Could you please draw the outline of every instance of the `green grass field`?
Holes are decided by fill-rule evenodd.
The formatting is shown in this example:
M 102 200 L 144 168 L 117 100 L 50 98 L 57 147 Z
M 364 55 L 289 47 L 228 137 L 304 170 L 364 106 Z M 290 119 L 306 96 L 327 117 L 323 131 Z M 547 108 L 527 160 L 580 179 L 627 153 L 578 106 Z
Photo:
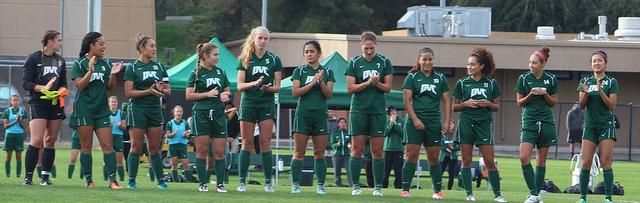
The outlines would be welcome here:
M 8 178 L 4 176 L 4 167 L 0 171 L 3 173 L 0 178 L 0 202 L 107 202 L 185 202 L 189 201 L 244 202 L 258 201 L 263 202 L 384 202 L 398 202 L 403 201 L 399 198 L 400 190 L 392 189 L 384 189 L 385 197 L 375 197 L 371 196 L 372 189 L 368 188 L 363 189 L 363 194 L 358 197 L 351 196 L 349 188 L 326 187 L 329 195 L 319 196 L 315 194 L 315 187 L 302 187 L 302 194 L 290 195 L 289 175 L 283 173 L 274 193 L 264 193 L 261 186 L 255 185 L 249 185 L 247 194 L 234 191 L 238 181 L 238 176 L 232 176 L 230 184 L 226 186 L 229 193 L 224 194 L 216 193 L 212 185 L 208 193 L 197 192 L 197 184 L 185 183 L 169 183 L 170 190 L 160 192 L 153 183 L 146 177 L 147 165 L 142 163 L 138 179 L 139 189 L 116 191 L 107 188 L 107 182 L 102 180 L 101 164 L 102 158 L 100 151 L 94 151 L 94 178 L 97 187 L 91 189 L 83 188 L 84 182 L 78 178 L 78 167 L 72 180 L 67 179 L 67 168 L 70 153 L 70 149 L 58 149 L 56 153 L 57 179 L 53 181 L 54 185 L 47 187 L 38 185 L 28 186 L 21 185 L 22 179 L 15 178 L 15 160 L 12 164 L 12 177 Z M 519 161 L 512 158 L 498 158 L 503 193 L 510 202 L 522 202 L 528 193 L 523 179 Z M 640 202 L 640 181 L 638 170 L 640 163 L 620 162 L 614 162 L 615 180 L 623 185 L 626 193 L 624 197 L 614 196 L 614 202 Z M 570 184 L 569 162 L 562 160 L 552 160 L 548 162 L 547 177 L 555 182 L 561 190 Z M 412 197 L 405 202 L 418 202 L 431 201 L 430 178 L 421 178 L 422 190 L 412 190 Z M 575 202 L 579 196 L 571 194 L 548 194 L 543 196 L 545 202 Z M 465 197 L 464 191 L 457 187 L 457 181 L 453 191 L 445 191 L 445 200 L 439 202 L 463 202 Z M 480 188 L 474 188 L 474 194 L 479 202 L 493 202 L 493 194 L 487 190 L 485 181 Z M 589 195 L 589 202 L 602 202 L 605 197 L 600 195 Z M 251 177 L 259 182 L 263 182 L 261 173 L 253 173 Z M 333 184 L 333 177 L 330 173 L 327 178 L 327 184 Z M 4 158 L 6 153 L 0 151 L 0 156 Z M 360 181 L 365 182 L 366 178 L 363 176 Z

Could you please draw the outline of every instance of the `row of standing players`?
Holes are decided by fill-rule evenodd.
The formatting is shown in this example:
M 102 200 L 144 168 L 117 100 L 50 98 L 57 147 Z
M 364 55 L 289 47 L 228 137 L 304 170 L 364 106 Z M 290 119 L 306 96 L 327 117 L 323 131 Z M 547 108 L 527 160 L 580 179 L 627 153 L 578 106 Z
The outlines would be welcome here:
M 410 196 L 409 189 L 421 147 L 425 146 L 430 167 L 435 199 L 445 198 L 441 188 L 441 169 L 437 161 L 442 133 L 451 131 L 448 125 L 441 125 L 451 121 L 451 110 L 460 114 L 455 134 L 462 151 L 462 181 L 467 193 L 467 200 L 475 201 L 471 188 L 470 170 L 473 146 L 478 146 L 489 172 L 489 179 L 497 202 L 506 202 L 500 191 L 500 178 L 494 163 L 492 122 L 491 113 L 499 110 L 500 87 L 492 77 L 495 66 L 492 53 L 482 48 L 473 49 L 467 61 L 467 76 L 457 81 L 452 95 L 445 76 L 433 70 L 435 55 L 433 50 L 425 47 L 419 51 L 416 64 L 403 82 L 404 106 L 408 116 L 405 128 L 406 158 L 403 168 L 403 197 Z M 373 159 L 374 196 L 382 196 L 382 180 L 384 168 L 382 148 L 386 123 L 384 94 L 391 90 L 393 68 L 389 59 L 376 53 L 377 35 L 365 31 L 361 37 L 362 54 L 350 60 L 346 72 L 348 92 L 353 94 L 349 116 L 349 133 L 352 137 L 350 171 L 356 174 L 360 171 L 365 140 L 370 139 Z M 247 36 L 239 59 L 237 88 L 242 94 L 239 115 L 242 140 L 242 149 L 239 155 L 240 192 L 246 191 L 246 178 L 250 154 L 253 148 L 252 132 L 256 124 L 260 127 L 260 149 L 264 168 L 272 168 L 271 137 L 275 113 L 273 105 L 274 96 L 280 89 L 282 63 L 277 55 L 267 50 L 269 31 L 263 27 L 257 27 Z M 146 135 L 152 167 L 155 173 L 161 174 L 162 166 L 158 149 L 162 135 L 163 120 L 160 109 L 160 97 L 168 97 L 171 93 L 165 66 L 154 60 L 156 53 L 155 40 L 142 35 L 137 38 L 136 48 L 140 53 L 140 58 L 127 67 L 124 76 L 125 95 L 130 99 L 126 122 L 131 138 L 131 145 L 128 188 L 138 188 L 135 181 L 142 144 Z M 543 69 L 549 58 L 549 49 L 544 47 L 532 53 L 529 59 L 529 71 L 519 76 L 516 89 L 518 106 L 523 108 L 520 152 L 524 176 L 531 193 L 526 201 L 539 202 L 540 182 L 544 179 L 546 152 L 557 140 L 551 109 L 556 103 L 558 90 L 556 77 Z M 78 90 L 70 125 L 76 129 L 83 145 L 91 146 L 93 131 L 97 134 L 104 154 L 106 169 L 109 174 L 115 174 L 115 157 L 111 143 L 112 136 L 108 117 L 107 90 L 115 88 L 116 82 L 110 79 L 124 68 L 122 63 L 111 64 L 104 56 L 106 45 L 105 37 L 96 32 L 90 32 L 83 40 L 79 59 L 74 62 L 72 77 Z M 301 165 L 308 139 L 313 139 L 316 169 L 319 181 L 317 193 L 324 194 L 324 178 L 326 171 L 323 149 L 328 139 L 326 125 L 327 100 L 332 96 L 334 72 L 318 63 L 322 52 L 318 42 L 310 40 L 303 47 L 303 55 L 308 64 L 295 68 L 292 79 L 292 96 L 299 97 L 294 124 L 295 149 L 292 162 L 293 193 L 298 193 Z M 51 108 L 49 101 L 40 99 L 43 90 L 58 90 L 67 86 L 64 59 L 55 53 L 62 43 L 59 31 L 48 31 L 43 38 L 43 50 L 30 55 L 25 64 L 24 87 L 31 95 L 31 141 L 26 154 L 26 172 L 25 184 L 31 184 L 38 148 L 43 148 L 42 162 L 43 168 L 41 184 L 47 185 L 55 152 L 53 145 L 61 120 L 65 118 L 60 105 Z M 228 101 L 230 93 L 229 81 L 224 71 L 216 66 L 219 58 L 217 46 L 208 42 L 197 46 L 197 69 L 191 74 L 186 92 L 186 99 L 194 102 L 192 132 L 195 136 L 197 174 L 206 174 L 205 160 L 208 148 L 213 147 L 216 165 L 224 166 L 223 148 L 226 133 L 226 120 L 223 103 Z M 611 156 L 615 138 L 613 115 L 618 91 L 617 80 L 605 74 L 607 55 L 602 50 L 592 53 L 591 62 L 592 76 L 584 77 L 577 88 L 580 106 L 587 109 L 582 152 L 584 162 L 580 180 L 587 181 L 591 160 L 596 147 L 601 147 L 605 179 L 606 200 L 611 201 L 611 187 L 612 183 Z M 538 148 L 537 170 L 534 174 L 529 158 L 534 146 Z M 273 192 L 271 170 L 265 170 L 265 192 Z M 352 195 L 360 195 L 359 176 L 351 176 L 353 184 Z M 199 191 L 208 191 L 207 178 L 202 177 Z M 586 200 L 586 184 L 582 184 L 581 202 Z M 121 188 L 112 175 L 110 187 L 117 189 Z M 158 184 L 159 189 L 168 189 L 167 185 L 159 179 Z M 217 191 L 226 191 L 221 182 L 216 185 Z M 216 174 L 224 174 L 224 168 L 216 169 Z M 441 101 L 446 111 L 440 111 Z

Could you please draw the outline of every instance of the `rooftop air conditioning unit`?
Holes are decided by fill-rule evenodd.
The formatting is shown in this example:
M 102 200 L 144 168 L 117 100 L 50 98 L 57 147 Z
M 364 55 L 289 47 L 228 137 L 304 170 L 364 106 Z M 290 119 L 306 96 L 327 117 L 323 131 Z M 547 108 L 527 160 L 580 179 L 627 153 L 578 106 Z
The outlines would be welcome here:
M 618 20 L 618 28 L 614 33 L 614 34 L 619 40 L 632 41 L 640 41 L 640 17 L 619 17 Z
M 397 28 L 408 28 L 410 36 L 419 36 L 424 37 L 428 36 L 443 37 L 462 37 L 489 38 L 491 33 L 491 8 L 485 7 L 444 7 L 426 6 L 415 6 L 407 8 L 407 12 L 397 23 Z

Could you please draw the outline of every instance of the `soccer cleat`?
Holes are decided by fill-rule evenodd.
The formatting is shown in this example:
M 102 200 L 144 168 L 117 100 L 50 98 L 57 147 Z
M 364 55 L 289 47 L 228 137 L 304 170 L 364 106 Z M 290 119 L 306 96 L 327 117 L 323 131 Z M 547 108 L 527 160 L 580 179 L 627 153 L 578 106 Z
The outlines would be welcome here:
M 613 203 L 613 201 L 609 199 L 606 199 L 606 197 L 604 202 L 607 203 Z
M 126 188 L 131 189 L 138 189 L 137 184 L 136 182 L 129 182 Z
M 586 199 L 581 199 L 576 202 L 577 203 L 587 203 Z
M 524 203 L 539 203 L 540 201 L 540 200 L 539 196 L 533 195 L 528 195 L 526 201 L 525 199 Z
M 496 202 L 500 202 L 503 203 L 508 202 L 505 197 L 501 195 L 497 197 L 493 200 Z
M 158 185 L 158 189 L 163 190 L 167 190 L 170 188 L 165 184 L 167 183 L 159 183 Z
M 48 186 L 53 185 L 49 178 L 47 177 L 43 177 L 43 179 L 41 179 L 41 181 L 40 185 L 44 186 Z
M 400 196 L 402 198 L 409 198 L 411 196 L 409 191 L 403 191 Z
M 373 196 L 377 196 L 382 197 L 383 195 L 382 191 L 380 190 L 382 189 L 375 189 L 372 194 Z
M 352 192 L 352 196 L 359 196 L 361 194 L 361 190 L 359 186 L 354 186 Z
M 237 191 L 240 192 L 245 192 L 247 191 L 246 186 L 244 183 L 240 183 L 238 187 L 237 186 Z
M 217 186 L 216 187 L 216 191 L 219 193 L 225 193 L 229 192 L 223 187 L 225 186 L 219 185 Z
M 85 187 L 88 188 L 94 188 L 95 186 L 94 182 L 92 181 L 90 181 L 86 183 Z
M 201 192 L 208 192 L 208 185 L 205 183 L 201 183 L 199 186 L 199 187 L 198 191 Z
M 468 201 L 476 201 L 475 197 L 472 195 L 468 195 L 466 199 Z
M 264 189 L 265 192 L 274 192 L 274 190 L 271 184 L 265 184 Z
M 324 187 L 323 186 L 319 186 L 317 189 L 317 194 L 322 195 L 326 195 L 327 193 L 324 189 Z
M 33 182 L 31 178 L 25 178 L 23 184 L 24 185 L 33 185 Z
M 109 188 L 116 190 L 119 190 L 123 188 L 123 187 L 119 185 L 117 181 L 114 181 L 110 183 Z
M 301 193 L 300 187 L 297 185 L 293 185 L 291 191 L 292 194 L 296 194 Z
M 444 194 L 441 190 L 440 192 L 435 193 L 432 195 L 432 199 L 436 200 L 440 200 L 444 199 Z

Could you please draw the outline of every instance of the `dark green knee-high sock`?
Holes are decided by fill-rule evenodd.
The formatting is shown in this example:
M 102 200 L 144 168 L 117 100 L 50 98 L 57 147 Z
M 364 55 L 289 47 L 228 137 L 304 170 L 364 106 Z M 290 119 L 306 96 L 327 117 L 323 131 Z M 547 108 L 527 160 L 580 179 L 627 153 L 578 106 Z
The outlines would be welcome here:
M 112 153 L 107 153 L 103 154 L 103 158 L 105 163 L 105 168 L 107 173 L 107 177 L 110 182 L 112 182 L 116 181 L 116 156 L 114 152 L 110 152 Z
M 155 174 L 153 170 L 153 166 L 149 166 L 148 170 L 148 174 L 151 182 L 154 182 L 155 180 Z
M 6 177 L 10 177 L 10 162 L 11 161 L 7 160 L 5 162 L 5 171 Z
M 528 165 L 522 165 L 523 175 L 527 186 L 529 190 L 531 195 L 535 195 L 536 197 L 539 193 L 539 191 L 537 188 L 535 176 L 533 168 L 531 164 L 526 164 Z
M 185 176 L 187 181 L 190 182 L 194 181 L 193 180 L 192 171 L 190 170 L 185 170 L 184 173 Z
M 241 150 L 239 156 L 238 165 L 239 163 L 239 169 L 240 183 L 245 184 L 246 184 L 246 179 L 248 171 L 250 161 L 250 157 L 251 153 L 250 151 Z
M 605 191 L 606 199 L 611 200 L 612 200 L 613 185 L 614 175 L 613 171 L 612 169 L 608 169 L 603 171 L 604 180 L 605 186 Z
M 351 156 L 350 158 L 349 165 L 351 176 L 352 182 L 354 186 L 355 187 L 359 187 L 359 183 L 361 170 L 362 166 L 362 159 L 361 157 L 357 157 Z
M 291 174 L 292 182 L 295 186 L 295 184 L 299 185 L 300 183 L 302 168 L 302 160 L 300 160 L 292 159 L 291 164 Z
M 54 164 L 52 167 L 51 175 L 53 179 L 54 177 L 54 179 L 57 178 L 57 172 L 56 167 Z
M 124 181 L 125 173 L 124 166 L 117 166 L 117 172 L 119 176 L 120 181 Z
M 542 188 L 543 185 L 545 180 L 546 167 L 541 167 L 537 166 L 536 169 L 535 173 L 536 179 L 536 188 L 538 194 Z
M 37 174 L 39 178 L 42 178 L 42 166 L 41 165 L 36 167 Z
M 108 179 L 108 173 L 106 165 L 106 163 L 105 163 L 102 168 L 103 170 L 102 169 L 103 173 L 101 174 L 103 174 L 103 178 L 106 182 Z
M 586 201 L 587 190 L 590 177 L 590 170 L 581 169 L 580 174 L 579 180 L 580 184 L 580 189 L 581 199 L 585 199 Z
M 461 172 L 462 182 L 468 196 L 473 194 L 471 182 L 471 168 L 462 168 Z
M 263 171 L 265 178 L 265 184 L 271 184 L 273 168 L 272 152 L 270 151 L 266 152 L 261 152 L 262 160 Z
M 17 160 L 16 163 L 16 176 L 19 177 L 21 176 L 22 166 L 22 162 L 19 160 Z
M 175 182 L 179 182 L 178 176 L 178 172 L 177 170 L 173 170 L 171 171 L 172 177 L 172 181 Z
M 71 165 L 73 164 L 69 164 L 68 167 L 68 179 L 71 179 L 73 175 L 75 168 L 75 164 Z
M 80 158 L 81 167 L 84 173 L 84 177 L 87 183 L 88 182 L 92 182 L 92 155 L 90 154 L 81 153 Z
M 163 178 L 163 168 L 162 160 L 159 153 L 154 155 L 151 155 L 151 165 L 154 172 L 155 173 L 158 184 L 160 184 L 164 183 Z
M 206 159 L 202 158 L 196 158 L 196 168 L 199 182 L 202 184 L 207 184 L 209 181 L 209 176 L 207 172 L 206 165 Z
M 405 160 L 403 165 L 402 174 L 402 183 L 403 191 L 410 191 L 410 189 L 413 177 L 417 168 L 417 163 L 410 163 L 409 161 Z
M 326 161 L 323 157 L 322 159 L 316 159 L 314 165 L 314 171 L 316 174 L 317 179 L 319 187 L 320 186 L 325 184 L 327 171 Z
M 435 165 L 430 165 L 430 174 L 432 182 L 433 187 L 433 191 L 436 193 L 440 192 L 442 188 L 442 171 L 440 163 Z
M 490 170 L 489 173 L 489 181 L 490 183 L 495 197 L 497 197 L 501 195 L 500 186 L 500 181 L 499 172 L 496 170 Z
M 79 174 L 79 178 L 82 179 L 84 178 L 84 171 L 81 164 L 80 163 L 79 169 L 80 167 Z
M 135 182 L 138 171 L 140 160 L 140 153 L 130 152 L 127 159 L 128 168 L 129 182 Z
M 382 184 L 384 176 L 384 170 L 385 172 L 384 166 L 385 168 L 384 163 L 385 165 L 384 159 L 373 159 L 372 167 L 372 171 L 374 178 L 374 184 L 376 189 L 382 188 Z
M 222 160 L 215 160 L 215 170 L 216 176 L 217 186 L 223 186 L 224 184 L 224 179 L 226 175 L 226 170 L 225 161 L 224 159 Z

